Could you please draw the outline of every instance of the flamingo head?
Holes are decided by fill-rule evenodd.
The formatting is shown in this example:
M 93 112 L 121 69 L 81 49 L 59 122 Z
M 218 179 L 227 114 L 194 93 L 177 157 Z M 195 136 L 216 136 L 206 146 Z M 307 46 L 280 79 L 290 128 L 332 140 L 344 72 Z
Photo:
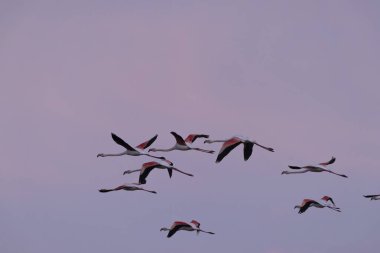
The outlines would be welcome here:
M 289 172 L 287 171 L 282 171 L 281 175 L 284 174 L 289 174 Z
M 158 151 L 154 148 L 152 148 L 147 151 L 149 152 L 154 152 Z
M 204 143 L 212 143 L 212 141 L 210 140 L 205 140 Z
M 133 172 L 130 170 L 126 170 L 128 171 L 124 171 L 123 175 L 127 174 L 131 174 Z
M 105 154 L 101 153 L 96 156 L 98 157 L 104 157 L 104 155 Z

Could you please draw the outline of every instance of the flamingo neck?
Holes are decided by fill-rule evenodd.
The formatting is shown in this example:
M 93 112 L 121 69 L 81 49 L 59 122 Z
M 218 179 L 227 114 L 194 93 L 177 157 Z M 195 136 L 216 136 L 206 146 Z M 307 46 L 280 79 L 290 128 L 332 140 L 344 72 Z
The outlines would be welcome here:
M 221 142 L 225 142 L 229 140 L 207 140 L 204 142 L 209 143 Z
M 175 149 L 175 147 L 171 147 L 173 148 L 163 149 L 151 149 L 151 151 L 158 152 L 156 151 L 163 152 L 167 152 L 171 151 Z
M 132 173 L 140 171 L 140 169 L 135 169 L 137 170 L 130 170 L 124 171 L 123 175 Z
M 121 152 L 123 153 L 111 154 L 100 154 L 96 155 L 99 157 L 99 156 L 103 157 L 112 156 L 121 156 L 126 154 L 126 152 Z

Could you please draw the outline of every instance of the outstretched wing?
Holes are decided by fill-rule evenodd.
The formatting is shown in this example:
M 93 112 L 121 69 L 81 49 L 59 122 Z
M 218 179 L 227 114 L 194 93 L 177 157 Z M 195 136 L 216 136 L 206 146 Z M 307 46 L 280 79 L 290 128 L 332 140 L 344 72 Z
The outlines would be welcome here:
M 137 151 L 132 147 L 119 137 L 116 134 L 112 133 L 111 132 L 112 139 L 118 144 L 122 146 L 128 150 L 133 151 Z
M 157 134 L 149 140 L 140 144 L 137 146 L 135 147 L 142 150 L 143 150 L 147 148 L 153 144 L 156 139 L 157 139 L 158 135 Z
M 291 169 L 302 169 L 302 167 L 296 166 L 289 166 L 291 165 L 287 166 Z
M 219 152 L 218 157 L 217 155 L 216 163 L 218 163 L 228 154 L 236 147 L 240 144 L 242 143 L 240 139 L 236 138 L 233 138 L 225 142 L 224 143 L 220 151 Z
M 185 145 L 186 147 L 186 144 L 184 140 L 181 136 L 174 132 L 171 132 L 171 133 L 175 138 L 177 143 L 181 145 Z
M 368 198 L 376 197 L 380 196 L 380 194 L 376 195 L 363 195 L 363 197 Z
M 159 163 L 155 162 L 147 162 L 149 163 L 144 163 L 142 166 L 139 177 L 139 183 L 142 184 L 146 184 L 146 179 L 149 174 L 153 169 L 159 165 Z
M 209 138 L 209 135 L 201 134 L 190 134 L 190 136 L 189 134 L 185 140 L 185 142 L 189 143 L 193 143 L 196 139 L 201 138 Z
M 301 207 L 299 211 L 300 214 L 304 213 L 311 205 L 312 203 L 316 203 L 318 202 L 311 200 L 307 199 L 306 198 L 303 202 Z
M 323 196 L 325 197 L 320 198 L 326 202 L 330 201 L 335 207 L 335 204 L 332 198 L 328 196 Z
M 173 169 L 171 168 L 167 168 L 168 173 L 170 178 L 172 177 Z
M 167 236 L 169 239 L 172 236 L 178 231 L 185 227 L 187 227 L 191 228 L 191 225 L 188 224 L 184 222 L 174 222 Z
M 318 165 L 326 166 L 334 163 L 336 159 L 337 158 L 333 157 L 327 162 L 321 163 Z
M 198 221 L 194 220 L 193 219 L 190 223 L 194 224 L 195 227 L 200 228 L 200 223 Z
M 252 153 L 252 148 L 253 150 L 254 143 L 246 141 L 245 143 L 244 141 L 244 160 L 247 161 L 250 157 Z

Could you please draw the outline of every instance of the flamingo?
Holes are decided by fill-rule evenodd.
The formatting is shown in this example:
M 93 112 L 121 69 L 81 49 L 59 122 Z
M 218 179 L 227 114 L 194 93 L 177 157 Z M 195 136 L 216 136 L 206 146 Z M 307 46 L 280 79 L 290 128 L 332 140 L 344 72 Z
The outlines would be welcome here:
M 301 205 L 298 205 L 293 208 L 295 209 L 299 208 L 299 212 L 297 213 L 301 214 L 305 212 L 309 207 L 324 208 L 326 207 L 335 211 L 340 212 L 340 208 L 334 207 L 328 206 L 330 205 L 325 205 L 321 204 L 314 200 L 310 199 L 304 199 Z
M 244 160 L 247 161 L 250 157 L 252 153 L 253 146 L 256 145 L 271 152 L 275 152 L 273 148 L 267 147 L 261 145 L 255 141 L 248 140 L 247 138 L 239 137 L 236 136 L 226 140 L 205 140 L 204 143 L 224 142 L 223 143 L 222 147 L 220 150 L 216 160 L 216 164 L 223 160 L 224 157 L 228 154 L 236 147 L 241 144 L 245 145 L 244 146 Z
M 336 206 L 332 198 L 328 196 L 323 196 L 321 199 L 325 201 L 327 204 L 329 200 L 334 206 L 335 207 Z
M 127 150 L 123 152 L 115 154 L 105 154 L 101 153 L 97 155 L 97 157 L 116 156 L 128 155 L 133 156 L 142 156 L 142 155 L 151 157 L 162 160 L 166 162 L 171 165 L 173 165 L 173 163 L 165 158 L 166 157 L 159 157 L 144 153 L 141 152 L 132 147 L 128 144 L 122 139 L 115 134 L 111 132 L 112 139 L 118 144 L 122 146 Z M 154 142 L 157 137 L 157 134 L 156 136 L 149 140 L 137 146 L 136 148 L 143 149 L 144 149 L 148 147 Z
M 185 140 L 186 143 L 193 143 L 196 139 L 201 138 L 209 138 L 209 135 L 203 134 L 189 134 Z
M 215 152 L 212 150 L 207 150 L 199 148 L 189 147 L 181 136 L 176 133 L 172 131 L 171 134 L 175 137 L 176 141 L 176 143 L 172 148 L 164 149 L 151 148 L 148 152 L 157 152 L 155 151 L 168 152 L 174 150 L 182 150 L 180 151 L 194 150 L 213 154 Z
M 190 224 L 185 222 L 179 221 L 175 221 L 170 228 L 161 228 L 160 231 L 169 231 L 168 235 L 166 236 L 169 238 L 175 234 L 176 232 L 181 230 L 188 231 L 196 231 L 198 235 L 200 231 L 201 232 L 211 234 L 215 234 L 215 233 L 202 230 L 201 228 L 200 230 L 200 223 L 194 220 L 193 219 L 190 223 Z
M 287 166 L 291 169 L 298 170 L 300 171 L 284 171 L 280 174 L 297 174 L 309 172 L 326 172 L 337 175 L 342 177 L 347 178 L 347 176 L 345 175 L 336 173 L 326 168 L 325 167 L 335 162 L 336 158 L 334 157 L 332 157 L 328 162 L 320 163 L 317 165 L 310 165 L 301 167 L 297 166 Z
M 132 183 L 130 184 L 124 184 L 119 186 L 112 189 L 100 189 L 99 192 L 106 193 L 106 192 L 122 190 L 129 191 L 135 191 L 140 190 L 156 194 L 157 192 L 155 191 L 147 190 L 143 188 L 134 185 L 141 185 L 137 183 Z
M 370 198 L 370 200 L 380 200 L 380 194 L 376 194 L 378 195 L 363 195 L 363 197 L 368 198 Z
M 123 173 L 123 175 L 128 174 L 130 174 L 136 172 L 140 172 L 139 181 L 140 184 L 146 184 L 146 179 L 149 174 L 152 170 L 156 168 L 161 169 L 167 169 L 170 178 L 172 175 L 173 170 L 186 175 L 189 176 L 193 176 L 193 175 L 182 171 L 176 168 L 169 166 L 163 165 L 157 162 L 153 161 L 150 162 L 144 163 L 140 169 L 132 170 L 128 170 Z

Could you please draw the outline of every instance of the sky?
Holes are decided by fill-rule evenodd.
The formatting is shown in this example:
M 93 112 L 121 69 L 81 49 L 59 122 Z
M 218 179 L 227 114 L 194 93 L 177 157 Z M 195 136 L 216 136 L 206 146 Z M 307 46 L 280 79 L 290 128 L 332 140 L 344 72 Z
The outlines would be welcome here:
M 379 103 L 380 99 L 380 3 L 376 1 L 109 1 L 35 1 L 1 0 L 0 5 L 0 158 L 0 251 L 6 253 L 127 252 L 253 252 L 272 253 L 331 252 L 376 252 L 380 246 L 378 238 L 380 231 L 380 203 L 363 198 L 362 194 L 380 194 L 378 156 L 380 137 Z M 243 161 L 242 147 L 238 147 L 219 164 L 214 163 L 217 156 L 194 151 L 164 153 L 178 168 L 194 174 L 193 179 L 177 173 L 170 179 L 165 171 L 153 171 L 144 188 L 157 191 L 157 195 L 144 192 L 116 192 L 101 194 L 97 190 L 137 181 L 137 174 L 121 175 L 125 169 L 138 169 L 149 158 L 128 156 L 97 158 L 98 153 L 123 152 L 122 148 L 113 142 L 110 133 L 114 132 L 134 146 L 158 134 L 158 139 L 151 147 L 171 147 L 174 143 L 170 130 L 185 136 L 190 133 L 208 133 L 214 139 L 224 139 L 239 134 L 275 149 L 274 154 L 255 147 L 250 161 Z M 332 155 L 337 158 L 332 170 L 348 175 L 347 179 L 328 174 L 280 175 L 290 165 L 304 165 L 328 161 Z M 339 213 L 324 209 L 311 209 L 300 216 L 293 208 L 305 198 L 319 199 L 324 195 L 330 195 L 343 212 Z M 215 235 L 181 232 L 169 239 L 159 228 L 170 226 L 174 220 L 189 221 L 197 219 L 204 230 L 213 231 Z M 201 140 L 193 145 L 219 151 L 220 144 L 204 144 Z

